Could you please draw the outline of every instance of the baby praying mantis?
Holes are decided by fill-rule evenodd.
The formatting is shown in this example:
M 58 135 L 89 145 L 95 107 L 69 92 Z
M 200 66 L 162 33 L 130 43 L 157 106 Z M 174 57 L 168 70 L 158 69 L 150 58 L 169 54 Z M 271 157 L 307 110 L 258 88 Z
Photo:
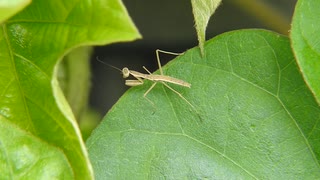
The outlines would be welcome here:
M 153 83 L 149 89 L 144 93 L 143 97 L 147 99 L 153 106 L 154 104 L 151 100 L 146 97 L 149 92 L 154 88 L 157 83 L 161 83 L 175 93 L 194 109 L 196 108 L 181 94 L 177 91 L 175 90 L 166 83 L 170 83 L 175 84 L 177 85 L 190 88 L 191 84 L 179 79 L 169 76 L 163 74 L 161 63 L 160 64 L 159 52 L 172 55 L 177 55 L 177 56 L 182 54 L 184 53 L 175 53 L 161 50 L 157 49 L 156 51 L 156 55 L 159 68 L 160 72 L 160 75 L 154 74 L 151 73 L 148 69 L 143 66 L 143 68 L 148 74 L 141 73 L 133 70 L 129 70 L 126 66 L 121 70 L 102 61 L 97 58 L 98 61 L 102 63 L 112 67 L 122 72 L 123 76 L 123 78 L 128 78 L 130 75 L 137 79 L 135 80 L 127 80 L 125 81 L 125 85 L 130 86 L 136 86 L 144 84 L 143 79 L 146 79 L 152 81 Z

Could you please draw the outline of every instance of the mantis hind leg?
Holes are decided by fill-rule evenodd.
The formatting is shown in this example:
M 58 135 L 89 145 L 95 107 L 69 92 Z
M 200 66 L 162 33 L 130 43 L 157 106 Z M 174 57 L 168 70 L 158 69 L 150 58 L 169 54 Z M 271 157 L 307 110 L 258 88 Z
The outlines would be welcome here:
M 156 51 L 156 55 L 159 68 L 161 76 L 162 75 L 163 75 L 162 67 L 161 64 L 160 59 L 159 52 L 166 54 L 179 56 L 180 55 L 185 54 L 183 53 L 176 53 L 162 50 L 158 49 Z
M 189 105 L 191 106 L 191 107 L 197 115 L 200 120 L 202 121 L 202 118 L 200 114 L 194 106 L 180 93 L 174 89 L 164 82 L 161 82 L 162 84 L 166 86 L 166 87 L 174 92 L 181 98 Z
M 188 104 L 194 109 L 196 108 L 183 96 L 183 95 L 171 87 L 167 84 L 163 82 L 161 83 L 166 86 L 168 88 L 174 92 Z

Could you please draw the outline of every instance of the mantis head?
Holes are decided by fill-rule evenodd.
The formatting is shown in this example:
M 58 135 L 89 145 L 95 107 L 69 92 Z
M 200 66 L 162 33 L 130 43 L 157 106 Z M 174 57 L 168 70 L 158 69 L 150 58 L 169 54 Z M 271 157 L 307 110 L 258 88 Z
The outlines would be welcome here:
M 125 78 L 129 77 L 130 73 L 129 69 L 126 67 L 122 69 L 123 78 Z

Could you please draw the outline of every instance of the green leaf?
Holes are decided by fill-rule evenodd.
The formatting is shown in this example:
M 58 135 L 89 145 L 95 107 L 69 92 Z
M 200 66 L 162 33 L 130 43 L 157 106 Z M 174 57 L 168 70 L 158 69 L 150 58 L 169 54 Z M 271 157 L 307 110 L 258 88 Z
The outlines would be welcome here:
M 80 120 L 82 115 L 84 114 L 87 108 L 89 99 L 90 83 L 90 61 L 91 53 L 93 49 L 92 47 L 79 47 L 70 52 L 62 61 L 59 65 L 58 72 L 58 78 L 60 86 L 71 108 L 73 113 L 77 120 Z
M 320 104 L 320 42 L 320 38 L 319 34 L 320 30 L 320 25 L 319 21 L 320 17 L 320 1 L 312 0 L 299 0 L 297 3 L 293 19 L 291 33 L 291 41 L 294 53 L 296 57 L 299 66 L 306 82 L 313 93 L 317 100 L 318 104 Z
M 97 179 L 158 179 L 162 178 L 177 179 L 314 179 L 320 177 L 320 168 L 319 164 L 320 154 L 320 126 L 318 122 L 320 118 L 320 109 L 304 82 L 295 63 L 290 47 L 288 38 L 271 32 L 260 30 L 244 30 L 223 34 L 205 43 L 205 57 L 201 57 L 198 48 L 191 49 L 171 62 L 163 68 L 164 74 L 184 80 L 192 84 L 191 89 L 174 85 L 171 85 L 196 107 L 196 111 L 177 95 L 162 85 L 158 85 L 146 96 L 155 104 L 154 108 L 143 96 L 144 92 L 149 88 L 152 83 L 146 81 L 144 85 L 130 89 L 107 114 L 102 122 L 87 141 L 88 151 Z M 196 113 L 200 112 L 200 119 Z
M 206 39 L 205 36 L 206 28 L 210 18 L 213 14 L 221 2 L 221 0 L 200 0 L 202 1 L 196 0 L 191 0 L 192 8 L 195 21 L 195 26 L 197 33 L 199 44 L 200 50 L 202 55 L 204 55 L 204 44 Z
M 58 67 L 58 71 L 57 76 L 60 86 L 65 96 L 67 101 L 70 106 L 75 117 L 79 125 L 83 139 L 86 140 L 96 126 L 100 122 L 101 118 L 99 114 L 89 107 L 88 108 L 89 103 L 90 81 L 91 77 L 90 70 L 90 58 L 93 50 L 93 46 L 83 46 L 85 47 L 80 47 L 73 50 L 66 56 L 63 59 L 60 63 Z
M 0 117 L 0 131 L 7 130 L 15 135 L 4 132 L 0 134 L 0 171 L 9 168 L 6 174 L 1 174 L 1 179 L 14 179 L 22 174 L 31 179 L 48 179 L 52 173 L 65 179 L 72 176 L 76 179 L 92 179 L 93 174 L 90 162 L 75 119 L 67 103 L 57 82 L 57 70 L 56 65 L 59 59 L 73 48 L 82 45 L 96 45 L 122 41 L 134 40 L 140 36 L 120 0 L 95 0 L 90 2 L 83 0 L 71 0 L 67 1 L 57 0 L 46 1 L 36 0 L 23 11 L 1 25 L 0 34 Z M 31 157 L 25 162 L 23 158 L 29 153 L 40 155 L 36 157 Z M 52 172 L 43 170 L 54 168 Z M 10 152 L 14 148 L 17 154 Z M 83 63 L 80 59 L 79 63 Z
M 40 179 L 73 179 L 72 170 L 70 166 L 68 166 L 68 160 L 63 152 L 57 147 L 53 145 L 48 144 L 42 141 L 36 137 L 28 133 L 12 124 L 9 119 L 4 119 L 2 116 L 0 126 L 0 168 L 1 172 L 0 175 L 0 179 L 32 179 L 36 177 Z
M 1 23 L 15 14 L 20 11 L 24 8 L 31 3 L 31 0 L 1 0 L 0 5 L 0 23 Z

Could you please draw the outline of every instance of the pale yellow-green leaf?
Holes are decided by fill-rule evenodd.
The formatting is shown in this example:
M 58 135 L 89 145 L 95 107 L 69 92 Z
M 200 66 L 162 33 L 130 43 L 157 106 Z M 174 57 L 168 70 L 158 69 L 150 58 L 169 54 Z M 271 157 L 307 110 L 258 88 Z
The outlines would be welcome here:
M 206 28 L 210 18 L 213 14 L 221 2 L 221 0 L 191 0 L 193 13 L 195 21 L 195 26 L 197 33 L 199 43 L 200 51 L 201 49 L 201 54 L 204 55 L 204 43 L 206 39 L 205 36 Z
M 31 0 L 0 0 L 0 23 L 1 23 L 15 14 L 21 10 L 29 4 L 31 3 Z

